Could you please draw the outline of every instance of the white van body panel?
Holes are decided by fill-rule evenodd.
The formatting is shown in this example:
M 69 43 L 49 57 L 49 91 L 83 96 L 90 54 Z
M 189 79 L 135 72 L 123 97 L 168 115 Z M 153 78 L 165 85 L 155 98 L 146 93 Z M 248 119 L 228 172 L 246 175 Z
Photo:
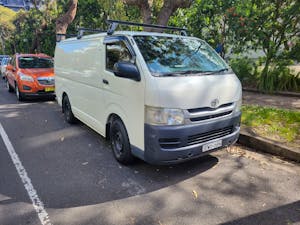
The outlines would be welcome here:
M 105 122 L 103 119 L 103 110 L 98 110 L 102 103 L 103 105 L 102 78 L 100 71 L 102 68 L 101 60 L 104 60 L 103 56 L 104 52 L 101 53 L 100 42 L 101 44 L 101 38 L 97 38 L 97 39 L 73 41 L 66 42 L 62 45 L 58 44 L 56 50 L 56 54 L 55 73 L 58 74 L 56 81 L 57 84 L 56 91 L 59 103 L 62 104 L 62 99 L 63 93 L 67 94 L 71 103 L 73 114 L 78 118 L 102 135 L 105 135 Z
M 179 77 L 158 77 L 157 80 L 158 80 L 156 89 L 160 90 L 159 93 L 159 101 L 158 105 L 161 105 L 167 108 L 190 109 L 198 108 L 203 107 L 210 107 L 213 100 L 217 98 L 219 101 L 219 105 L 238 101 L 241 96 L 241 88 L 238 80 L 234 74 L 227 74 L 225 75 L 219 74 L 215 75 L 206 75 Z
M 103 43 L 104 37 L 99 36 L 96 38 L 87 38 L 67 40 L 57 44 L 55 58 L 55 62 L 56 84 L 56 93 L 60 106 L 62 103 L 62 97 L 64 92 L 68 95 L 74 116 L 105 137 L 106 135 L 105 128 L 110 115 L 117 115 L 122 120 L 126 127 L 131 144 L 141 149 L 144 149 L 144 138 L 143 134 L 144 126 L 144 92 L 145 88 L 143 75 L 140 82 L 117 77 L 110 71 L 106 70 L 105 65 L 106 60 L 105 55 L 105 46 Z M 110 85 L 103 85 L 103 79 L 107 80 Z M 137 60 L 137 66 L 141 69 L 139 60 Z

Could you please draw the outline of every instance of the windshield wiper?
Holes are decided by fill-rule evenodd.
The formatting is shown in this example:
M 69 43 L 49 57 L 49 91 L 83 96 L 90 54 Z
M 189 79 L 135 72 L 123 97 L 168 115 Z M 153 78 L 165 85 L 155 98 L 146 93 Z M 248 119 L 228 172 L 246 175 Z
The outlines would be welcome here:
M 229 68 L 224 68 L 219 70 L 213 71 L 204 71 L 205 73 L 210 74 L 214 74 L 226 71 L 229 71 Z
M 202 75 L 203 71 L 199 70 L 187 70 L 185 71 L 170 72 L 168 73 L 161 73 L 160 76 L 171 76 L 186 75 L 193 74 L 197 74 L 201 73 Z

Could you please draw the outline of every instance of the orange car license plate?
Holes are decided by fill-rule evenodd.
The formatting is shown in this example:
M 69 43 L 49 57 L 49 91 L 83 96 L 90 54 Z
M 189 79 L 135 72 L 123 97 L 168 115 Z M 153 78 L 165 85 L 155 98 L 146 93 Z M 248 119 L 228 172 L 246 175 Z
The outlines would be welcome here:
M 53 87 L 47 87 L 46 89 L 45 87 L 45 92 L 51 92 L 55 90 L 55 88 Z

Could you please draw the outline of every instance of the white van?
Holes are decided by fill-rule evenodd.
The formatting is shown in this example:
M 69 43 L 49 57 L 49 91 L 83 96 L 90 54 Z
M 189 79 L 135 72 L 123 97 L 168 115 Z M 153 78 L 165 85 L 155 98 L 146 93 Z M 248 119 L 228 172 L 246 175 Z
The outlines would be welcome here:
M 231 69 L 215 51 L 204 41 L 194 37 L 162 33 L 148 32 L 118 31 L 111 31 L 88 35 L 71 38 L 58 42 L 55 51 L 55 74 L 56 94 L 58 102 L 62 107 L 66 120 L 71 123 L 78 119 L 106 138 L 110 140 L 114 156 L 120 163 L 129 164 L 137 157 L 153 164 L 168 164 L 181 162 L 205 155 L 215 150 L 231 145 L 237 141 L 240 129 L 242 91 L 240 82 Z M 115 28 L 120 21 L 112 21 L 111 27 Z

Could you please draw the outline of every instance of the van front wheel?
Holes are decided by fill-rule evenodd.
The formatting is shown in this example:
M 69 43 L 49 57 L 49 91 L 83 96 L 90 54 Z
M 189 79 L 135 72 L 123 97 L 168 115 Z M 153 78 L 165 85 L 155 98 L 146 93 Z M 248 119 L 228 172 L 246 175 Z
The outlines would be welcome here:
M 63 110 L 65 119 L 68 123 L 72 124 L 76 123 L 77 120 L 76 119 L 72 111 L 70 102 L 68 98 L 68 96 L 64 96 L 63 100 L 62 105 Z
M 112 149 L 114 156 L 118 162 L 119 162 L 126 165 L 133 163 L 134 159 L 134 158 L 131 152 L 131 148 L 127 132 L 125 127 L 122 122 L 118 119 L 116 119 L 112 122 L 110 132 L 110 137 Z

